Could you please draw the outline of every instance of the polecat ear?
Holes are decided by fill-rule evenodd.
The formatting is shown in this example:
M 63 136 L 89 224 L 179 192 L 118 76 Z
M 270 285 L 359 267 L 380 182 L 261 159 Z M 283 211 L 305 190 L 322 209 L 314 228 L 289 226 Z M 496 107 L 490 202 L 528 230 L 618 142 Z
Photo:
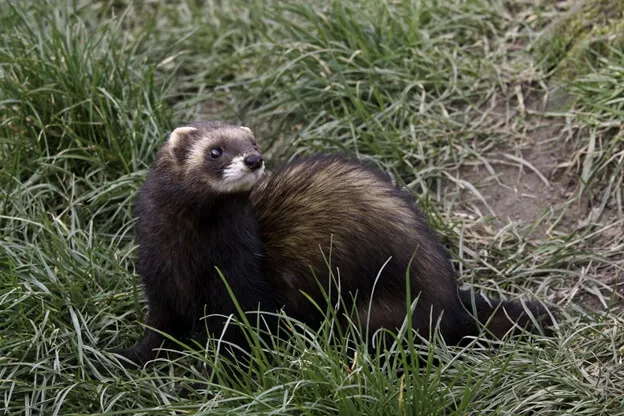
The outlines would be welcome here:
M 172 154 L 175 158 L 178 164 L 183 163 L 190 146 L 189 138 L 191 133 L 197 131 L 195 127 L 186 126 L 176 128 L 171 134 L 168 141 L 168 145 L 170 150 Z
M 173 147 L 177 147 L 175 146 L 192 132 L 197 131 L 196 127 L 184 126 L 183 127 L 179 127 L 174 130 L 170 135 L 169 140 L 169 145 Z
M 246 131 L 251 134 L 253 134 L 252 130 L 249 128 L 245 126 L 240 126 L 240 128 Z

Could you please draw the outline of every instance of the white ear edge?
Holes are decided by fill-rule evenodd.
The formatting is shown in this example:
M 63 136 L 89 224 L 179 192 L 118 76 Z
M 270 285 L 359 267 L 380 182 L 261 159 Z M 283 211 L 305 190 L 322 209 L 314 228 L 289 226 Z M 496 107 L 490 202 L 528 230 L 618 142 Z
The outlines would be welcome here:
M 240 128 L 246 131 L 251 134 L 253 134 L 252 130 L 249 128 L 245 126 L 240 126 Z
M 169 140 L 170 145 L 171 147 L 175 147 L 177 141 L 178 141 L 180 137 L 190 133 L 197 130 L 196 128 L 188 126 L 182 126 L 184 127 L 179 127 L 174 130 L 171 134 Z

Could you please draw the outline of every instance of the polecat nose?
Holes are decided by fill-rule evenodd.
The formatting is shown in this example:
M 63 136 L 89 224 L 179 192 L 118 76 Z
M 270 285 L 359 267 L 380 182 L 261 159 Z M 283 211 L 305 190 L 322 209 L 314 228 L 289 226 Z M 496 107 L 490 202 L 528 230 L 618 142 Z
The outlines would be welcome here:
M 260 155 L 254 154 L 256 155 L 249 155 L 245 157 L 244 162 L 246 166 L 253 170 L 257 169 L 261 167 L 263 163 L 263 159 Z

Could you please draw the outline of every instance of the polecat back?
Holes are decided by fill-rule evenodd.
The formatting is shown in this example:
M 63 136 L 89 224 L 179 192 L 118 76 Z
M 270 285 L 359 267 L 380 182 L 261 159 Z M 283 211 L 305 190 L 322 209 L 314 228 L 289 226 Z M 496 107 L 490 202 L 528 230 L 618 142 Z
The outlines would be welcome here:
M 258 183 L 250 196 L 257 216 L 265 255 L 264 272 L 272 287 L 276 287 L 287 302 L 286 312 L 307 322 L 318 319 L 315 309 L 302 295 L 303 290 L 317 301 L 323 301 L 319 282 L 324 285 L 323 291 L 330 292 L 329 269 L 337 281 L 332 293 L 339 291 L 344 302 L 357 293 L 355 319 L 373 331 L 380 328 L 398 329 L 407 315 L 406 276 L 409 276 L 411 300 L 419 299 L 411 322 L 426 337 L 431 324 L 439 321 L 440 332 L 449 343 L 458 343 L 462 337 L 479 333 L 476 321 L 465 309 L 472 310 L 473 297 L 479 317 L 485 323 L 496 310 L 487 328 L 500 338 L 517 323 L 522 326 L 529 324 L 529 318 L 520 303 L 498 301 L 472 295 L 470 291 L 459 291 L 455 272 L 448 256 L 410 195 L 392 184 L 388 176 L 375 169 L 364 167 L 359 162 L 338 156 L 316 155 L 289 163 Z M 536 316 L 548 315 L 546 309 L 539 304 L 528 303 L 529 307 Z

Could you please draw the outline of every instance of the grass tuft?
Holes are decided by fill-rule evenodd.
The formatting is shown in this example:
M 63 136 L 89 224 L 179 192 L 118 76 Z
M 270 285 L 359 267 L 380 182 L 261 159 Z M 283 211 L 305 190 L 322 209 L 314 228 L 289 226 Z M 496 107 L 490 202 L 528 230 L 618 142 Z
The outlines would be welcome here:
M 615 209 L 620 217 L 624 216 L 623 202 L 624 176 L 624 130 L 620 121 L 624 116 L 624 91 L 622 87 L 624 80 L 624 54 L 614 50 L 609 61 L 604 60 L 601 68 L 592 73 L 579 77 L 572 82 L 569 89 L 577 100 L 576 113 L 579 126 L 585 133 L 579 141 L 579 150 L 581 169 L 581 189 L 597 195 L 597 204 L 601 212 L 609 205 Z

